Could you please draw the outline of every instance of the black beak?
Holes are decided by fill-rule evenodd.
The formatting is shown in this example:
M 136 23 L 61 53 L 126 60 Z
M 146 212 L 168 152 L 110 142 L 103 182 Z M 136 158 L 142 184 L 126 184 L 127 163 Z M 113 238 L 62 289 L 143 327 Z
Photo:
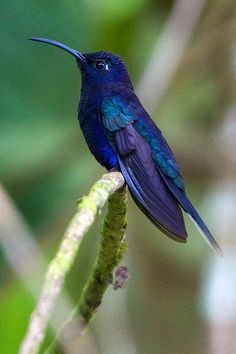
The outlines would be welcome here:
M 81 53 L 59 42 L 52 40 L 43 38 L 31 37 L 32 38 L 28 38 L 33 41 L 47 43 L 60 48 L 66 51 L 71 54 L 77 59 L 80 61 L 85 62 L 86 62 L 86 60 L 85 56 Z

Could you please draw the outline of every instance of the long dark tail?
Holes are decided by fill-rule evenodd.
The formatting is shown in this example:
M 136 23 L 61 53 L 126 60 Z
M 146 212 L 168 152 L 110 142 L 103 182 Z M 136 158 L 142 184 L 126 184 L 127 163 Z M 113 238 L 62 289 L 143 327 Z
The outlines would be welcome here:
M 214 238 L 206 225 L 189 200 L 188 199 L 186 196 L 187 199 L 186 204 L 188 204 L 188 208 L 187 209 L 183 208 L 189 216 L 190 218 L 198 229 L 201 234 L 203 237 L 208 243 L 208 244 L 216 250 L 218 254 L 222 256 L 224 254 L 223 253 L 220 247 Z
M 208 244 L 216 250 L 218 254 L 222 256 L 223 252 L 206 225 L 188 198 L 185 193 L 185 191 L 181 190 L 162 173 L 162 176 L 171 191 L 177 200 L 179 204 L 182 208 L 188 215 L 198 229 L 201 234 Z

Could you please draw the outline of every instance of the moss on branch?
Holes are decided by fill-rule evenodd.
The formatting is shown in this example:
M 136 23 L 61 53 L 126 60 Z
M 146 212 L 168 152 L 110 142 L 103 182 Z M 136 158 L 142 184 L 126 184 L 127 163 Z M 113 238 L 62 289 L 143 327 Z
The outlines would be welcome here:
M 108 210 L 103 223 L 102 238 L 98 253 L 92 272 L 88 281 L 83 290 L 79 304 L 79 313 L 86 322 L 88 322 L 100 304 L 104 293 L 112 279 L 112 273 L 117 265 L 118 265 L 127 247 L 127 244 L 125 240 L 125 230 L 127 223 L 126 217 L 127 207 L 127 195 L 126 188 L 122 188 L 109 197 L 108 202 Z

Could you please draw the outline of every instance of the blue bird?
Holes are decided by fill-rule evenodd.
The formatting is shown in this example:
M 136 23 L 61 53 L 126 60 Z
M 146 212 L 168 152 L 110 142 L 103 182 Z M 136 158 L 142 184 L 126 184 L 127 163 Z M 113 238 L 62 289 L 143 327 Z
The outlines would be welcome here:
M 160 130 L 155 124 L 146 111 L 135 94 L 128 72 L 121 58 L 111 53 L 103 51 L 83 54 L 61 43 L 48 39 L 32 37 L 31 40 L 50 44 L 63 49 L 75 57 L 82 76 L 81 96 L 78 111 L 78 117 L 81 129 L 90 150 L 98 162 L 108 170 L 118 170 L 122 172 L 131 194 L 136 204 L 150 220 L 155 225 L 165 234 L 174 240 L 185 243 L 187 239 L 187 234 L 183 217 L 182 210 L 186 212 L 198 227 L 201 233 L 212 247 L 221 255 L 222 251 L 204 222 L 191 203 L 187 196 L 179 167 L 171 150 Z

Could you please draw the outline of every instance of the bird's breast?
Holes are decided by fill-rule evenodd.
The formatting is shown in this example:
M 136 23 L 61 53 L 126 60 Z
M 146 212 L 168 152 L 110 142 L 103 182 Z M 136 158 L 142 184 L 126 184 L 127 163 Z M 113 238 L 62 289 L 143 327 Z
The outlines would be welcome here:
M 113 149 L 109 143 L 107 138 L 105 134 L 103 125 L 99 116 L 99 102 L 96 104 L 86 104 L 86 107 L 80 104 L 78 115 L 79 123 L 87 144 L 91 152 L 99 163 L 105 167 L 109 170 L 118 166 L 118 161 L 117 156 Z

